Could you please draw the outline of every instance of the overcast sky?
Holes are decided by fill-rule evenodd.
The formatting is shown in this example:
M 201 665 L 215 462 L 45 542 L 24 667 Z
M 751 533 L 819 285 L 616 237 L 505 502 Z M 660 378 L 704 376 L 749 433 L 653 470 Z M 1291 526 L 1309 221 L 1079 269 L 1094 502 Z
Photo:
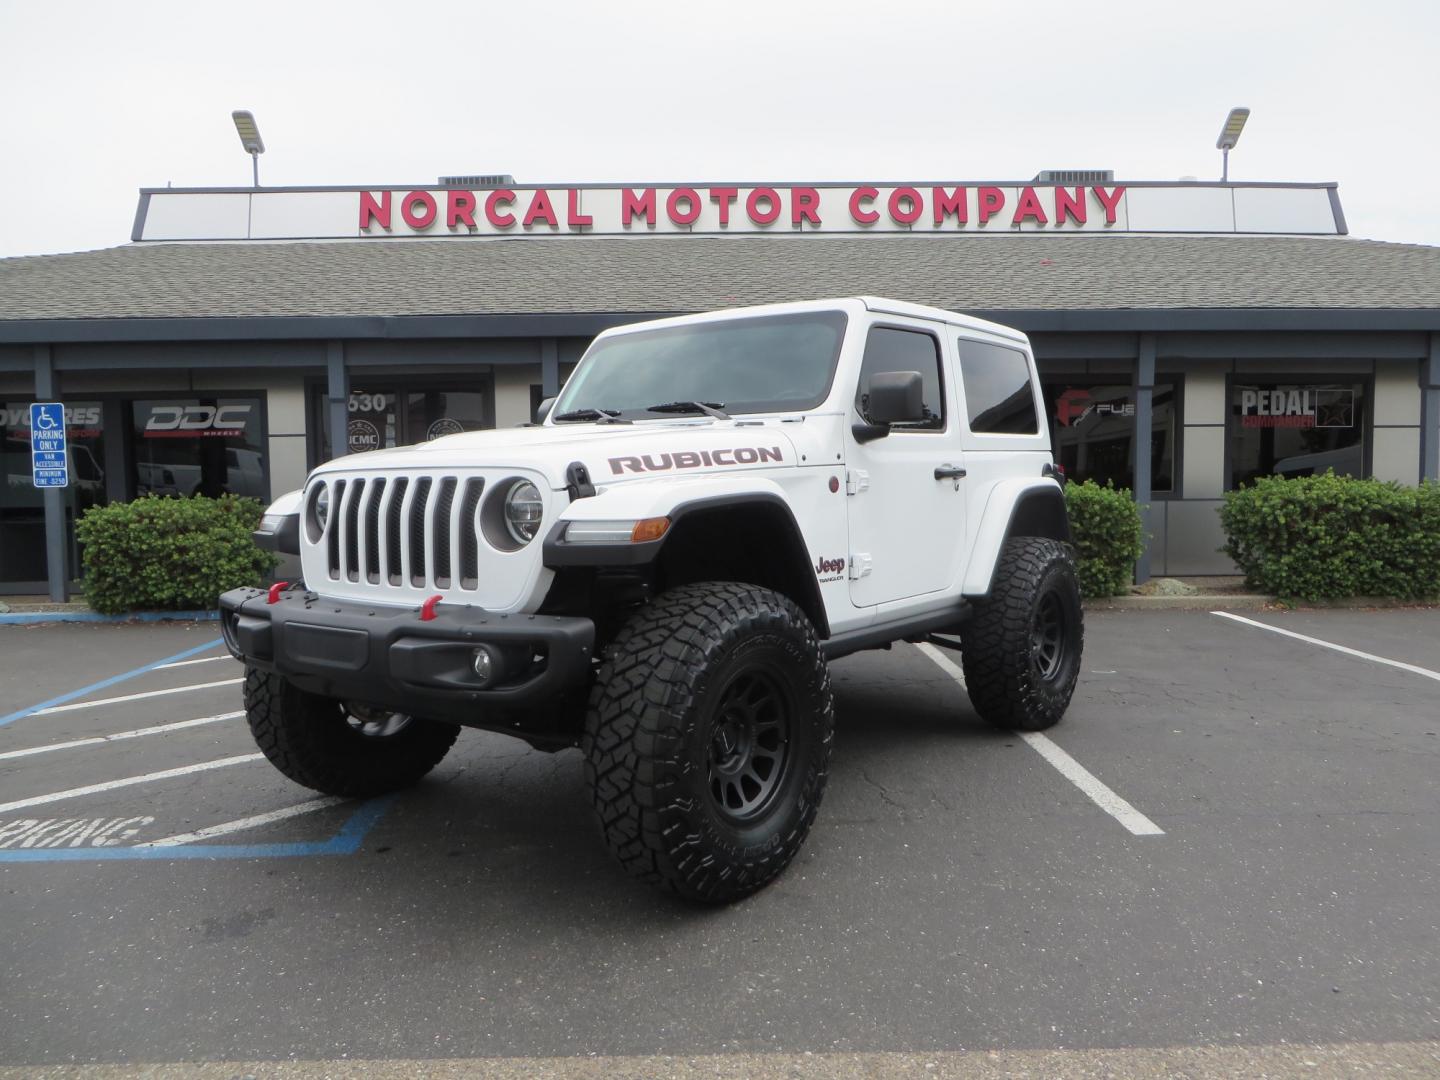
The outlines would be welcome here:
M 1430 0 L 1187 2 L 1091 0 L 801 2 L 796 0 L 709 2 L 310 3 L 0 0 L 0 256 L 71 251 L 126 243 L 140 186 L 249 185 L 250 167 L 229 119 L 232 108 L 253 109 L 267 145 L 260 180 L 267 185 L 432 183 L 440 174 L 509 172 L 520 182 L 1024 179 L 1044 168 L 1111 167 L 1121 181 L 1219 176 L 1215 137 L 1230 106 L 1248 105 L 1253 114 L 1231 162 L 1231 179 L 1337 181 L 1352 235 L 1440 245 L 1440 215 L 1432 189 L 1440 172 L 1440 3 Z

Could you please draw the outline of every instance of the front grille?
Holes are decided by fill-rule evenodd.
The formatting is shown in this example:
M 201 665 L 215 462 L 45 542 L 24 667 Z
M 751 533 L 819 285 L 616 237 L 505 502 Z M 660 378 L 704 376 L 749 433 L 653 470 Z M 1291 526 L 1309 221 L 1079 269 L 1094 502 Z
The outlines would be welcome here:
M 479 539 L 477 535 L 477 511 L 485 483 L 480 477 L 430 476 L 402 476 L 391 478 L 352 478 L 333 481 L 331 489 L 332 520 L 320 545 L 324 550 L 330 579 L 399 588 L 478 589 Z

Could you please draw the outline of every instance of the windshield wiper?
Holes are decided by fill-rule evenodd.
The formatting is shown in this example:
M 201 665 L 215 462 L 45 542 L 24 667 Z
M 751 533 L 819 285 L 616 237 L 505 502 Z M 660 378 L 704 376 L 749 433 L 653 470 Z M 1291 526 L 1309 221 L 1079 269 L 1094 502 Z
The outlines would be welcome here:
M 622 419 L 620 410 L 594 408 L 583 408 L 556 414 L 551 418 L 557 422 L 590 421 L 600 423 L 633 423 L 629 420 Z
M 647 406 L 644 411 L 662 413 L 701 413 L 720 420 L 728 420 L 732 418 L 723 411 L 724 402 L 678 401 Z

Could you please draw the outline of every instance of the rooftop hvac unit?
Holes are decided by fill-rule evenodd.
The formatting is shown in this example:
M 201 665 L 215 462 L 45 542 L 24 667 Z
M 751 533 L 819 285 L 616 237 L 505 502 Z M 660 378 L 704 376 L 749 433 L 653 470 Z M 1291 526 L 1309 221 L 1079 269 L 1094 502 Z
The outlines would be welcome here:
M 484 175 L 472 175 L 442 176 L 438 178 L 439 187 L 446 188 L 492 189 L 511 186 L 515 184 L 513 176 L 506 174 L 488 174 Z
M 1070 185 L 1110 184 L 1114 182 L 1114 170 L 1079 169 L 1077 170 L 1044 170 L 1038 173 L 1032 182 L 1045 184 Z

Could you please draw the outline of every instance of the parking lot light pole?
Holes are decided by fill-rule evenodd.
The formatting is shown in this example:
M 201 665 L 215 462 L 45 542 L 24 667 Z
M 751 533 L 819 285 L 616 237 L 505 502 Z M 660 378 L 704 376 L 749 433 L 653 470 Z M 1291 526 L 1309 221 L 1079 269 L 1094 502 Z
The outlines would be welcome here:
M 1228 182 L 1228 154 L 1236 145 L 1250 113 L 1247 107 L 1237 107 L 1230 110 L 1216 143 L 1216 148 L 1222 151 L 1222 182 Z

